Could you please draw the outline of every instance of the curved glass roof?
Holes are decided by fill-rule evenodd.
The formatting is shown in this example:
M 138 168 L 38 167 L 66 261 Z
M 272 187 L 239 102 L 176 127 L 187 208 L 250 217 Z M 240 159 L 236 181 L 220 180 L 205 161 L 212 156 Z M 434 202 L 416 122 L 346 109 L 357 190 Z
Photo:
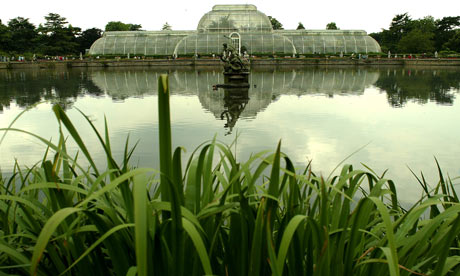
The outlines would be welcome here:
M 235 31 L 240 32 L 256 31 L 261 32 L 272 32 L 272 26 L 268 17 L 263 13 L 257 10 L 256 6 L 252 5 L 215 5 L 212 10 L 204 15 L 199 22 L 197 29 L 200 32 L 231 32 Z
M 382 52 L 379 44 L 364 31 L 358 30 L 273 30 L 270 21 L 266 15 L 258 10 L 254 5 L 215 5 L 212 10 L 204 15 L 199 22 L 197 31 L 143 31 L 107 32 L 90 47 L 89 55 L 116 55 L 173 56 L 200 54 L 201 55 L 217 54 L 221 52 L 223 43 L 228 43 L 230 34 L 238 33 L 239 41 L 249 54 L 304 54 L 319 53 L 323 54 L 350 53 L 361 53 Z
M 294 45 L 290 39 L 282 35 L 269 33 L 243 33 L 241 36 L 241 45 L 245 47 L 250 54 L 263 53 L 280 53 L 293 54 L 297 53 Z M 195 54 L 207 54 L 212 53 L 219 54 L 222 52 L 223 48 L 222 44 L 230 41 L 221 34 L 211 33 L 197 33 L 197 34 L 186 36 L 178 42 L 173 54 L 178 56 L 191 53 Z
M 369 36 L 363 31 L 327 31 L 305 30 L 294 31 L 277 31 L 277 33 L 290 39 L 296 48 L 297 54 L 320 53 L 326 54 L 329 53 L 363 53 L 380 52 L 381 50 L 380 46 L 373 38 Z
M 134 32 L 106 32 L 103 37 L 94 42 L 90 49 L 90 54 L 95 55 L 129 55 L 127 54 L 136 55 L 147 55 L 151 56 L 156 55 L 172 55 L 178 42 L 189 34 L 192 34 L 196 32 L 153 31 L 136 31 Z

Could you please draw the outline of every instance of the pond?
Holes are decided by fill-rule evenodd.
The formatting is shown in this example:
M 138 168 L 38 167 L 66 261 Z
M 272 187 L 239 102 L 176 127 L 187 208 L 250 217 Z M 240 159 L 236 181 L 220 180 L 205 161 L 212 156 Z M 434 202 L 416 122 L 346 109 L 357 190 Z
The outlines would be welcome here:
M 460 103 L 458 99 L 460 88 L 460 68 L 349 67 L 255 68 L 250 73 L 250 89 L 236 95 L 222 89 L 214 90 L 212 86 L 225 82 L 220 68 L 172 69 L 132 68 L 119 69 L 95 69 L 0 71 L 0 128 L 7 127 L 23 110 L 29 109 L 14 123 L 14 127 L 26 130 L 57 142 L 58 124 L 51 110 L 53 102 L 64 106 L 98 163 L 105 164 L 103 151 L 88 124 L 78 110 L 87 115 L 102 133 L 106 116 L 116 158 L 120 161 L 128 135 L 130 145 L 138 144 L 131 162 L 135 166 L 158 167 L 157 81 L 160 74 L 168 72 L 170 81 L 173 146 L 183 146 L 186 150 L 185 157 L 189 156 L 199 144 L 214 137 L 229 144 L 236 140 L 233 149 L 241 161 L 245 160 L 253 153 L 265 150 L 274 150 L 281 139 L 282 149 L 300 168 L 312 160 L 313 170 L 326 176 L 345 159 L 356 168 L 364 168 L 364 164 L 380 174 L 387 170 L 386 177 L 394 180 L 404 201 L 416 201 L 423 192 L 409 168 L 419 175 L 421 171 L 433 187 L 438 179 L 435 156 L 446 173 L 453 177 L 460 176 Z M 46 147 L 30 135 L 8 132 L 0 146 L 0 169 L 4 175 L 12 172 L 15 160 L 22 166 L 31 166 L 43 158 Z M 70 142 L 70 151 L 75 151 L 75 146 Z

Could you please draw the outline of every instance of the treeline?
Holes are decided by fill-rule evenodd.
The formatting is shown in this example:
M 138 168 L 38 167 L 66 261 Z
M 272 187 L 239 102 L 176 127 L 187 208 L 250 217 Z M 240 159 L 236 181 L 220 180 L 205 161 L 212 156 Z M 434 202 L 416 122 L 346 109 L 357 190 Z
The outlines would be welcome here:
M 92 28 L 84 30 L 73 26 L 67 22 L 66 18 L 54 13 L 49 13 L 45 18 L 46 22 L 37 27 L 26 18 L 18 17 L 10 20 L 4 25 L 0 19 L 0 56 L 22 55 L 30 57 L 35 54 L 39 56 L 57 56 L 85 54 L 86 49 L 89 49 L 93 42 L 101 37 L 103 30 L 96 28 Z M 460 53 L 460 16 L 450 17 L 445 17 L 438 19 L 428 16 L 421 19 L 411 19 L 408 13 L 396 15 L 392 20 L 389 29 L 384 29 L 380 32 L 369 34 L 381 44 L 382 52 L 401 53 L 432 53 L 436 52 L 451 53 Z M 110 21 L 105 27 L 105 31 L 130 31 L 141 30 L 142 26 L 138 24 L 128 24 L 117 21 Z M 270 17 L 274 29 L 283 29 L 282 24 L 274 18 Z M 327 29 L 338 29 L 335 22 L 328 23 Z M 165 23 L 162 30 L 171 30 L 169 24 Z M 297 29 L 305 28 L 300 22 Z
M 72 26 L 66 18 L 54 13 L 49 13 L 45 18 L 46 22 L 37 27 L 30 22 L 28 18 L 19 17 L 9 20 L 7 24 L 3 24 L 0 19 L 0 56 L 26 56 L 30 58 L 34 55 L 41 56 L 60 56 L 85 54 L 86 50 L 90 48 L 94 41 L 102 36 L 103 30 L 96 28 L 90 28 L 83 31 L 81 28 Z M 119 21 L 109 21 L 105 27 L 105 31 L 134 31 L 141 30 L 142 26 L 138 24 L 123 23 Z
M 377 33 L 371 33 L 370 36 L 377 40 L 381 46 L 382 52 L 401 53 L 432 53 L 436 52 L 453 53 L 460 53 L 460 16 L 450 17 L 444 17 L 441 19 L 435 19 L 431 16 L 427 16 L 421 19 L 412 19 L 408 13 L 404 13 L 395 16 L 392 20 L 389 29 L 382 29 L 382 31 Z
M 9 20 L 5 26 L 0 19 L 0 55 L 8 56 L 13 55 L 33 56 L 31 55 L 43 56 L 47 55 L 52 56 L 77 55 L 80 53 L 85 54 L 85 50 L 90 48 L 93 42 L 102 36 L 102 30 L 97 28 L 92 28 L 82 31 L 80 27 L 75 27 L 68 23 L 66 19 L 58 14 L 50 13 L 45 18 L 46 22 L 37 27 L 30 22 L 28 18 L 19 17 Z

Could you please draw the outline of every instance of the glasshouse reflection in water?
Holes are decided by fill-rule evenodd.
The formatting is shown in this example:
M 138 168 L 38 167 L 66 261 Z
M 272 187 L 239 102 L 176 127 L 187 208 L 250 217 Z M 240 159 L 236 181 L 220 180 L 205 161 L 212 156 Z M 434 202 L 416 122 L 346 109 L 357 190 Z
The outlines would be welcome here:
M 375 83 L 379 76 L 379 71 L 331 69 L 327 70 L 318 70 L 300 71 L 296 70 L 284 71 L 252 71 L 249 78 L 250 88 L 248 92 L 250 99 L 240 117 L 254 117 L 257 113 L 265 108 L 282 94 L 302 95 L 315 93 L 333 96 L 338 93 L 345 94 L 362 94 L 365 88 Z M 203 107 L 213 113 L 219 119 L 224 105 L 225 93 L 213 90 L 213 85 L 225 82 L 221 71 L 172 71 L 170 75 L 171 94 L 197 95 Z M 144 95 L 157 94 L 157 85 L 156 81 L 161 72 L 141 71 L 97 71 L 92 74 L 92 80 L 100 89 L 115 99 L 123 99 L 129 97 L 138 97 Z
M 250 79 L 249 100 L 240 117 L 252 118 L 260 111 L 265 109 L 272 101 L 276 101 L 280 95 L 289 94 L 293 95 L 320 94 L 332 97 L 336 94 L 347 95 L 361 95 L 368 86 L 375 86 L 385 93 L 391 106 L 402 108 L 408 100 L 424 104 L 430 100 L 440 104 L 452 104 L 455 94 L 460 88 L 460 70 L 451 68 L 441 69 L 375 68 L 321 68 L 287 69 L 260 68 L 251 72 Z M 149 69 L 130 69 L 117 70 L 37 70 L 22 71 L 8 70 L 0 71 L 0 112 L 13 101 L 22 108 L 44 100 L 50 100 L 61 103 L 69 109 L 78 96 L 86 95 L 100 96 L 106 94 L 116 100 L 122 100 L 129 97 L 138 97 L 157 94 L 157 77 L 163 73 L 170 73 L 171 94 L 197 95 L 203 107 L 219 118 L 224 104 L 224 94 L 212 90 L 213 85 L 223 83 L 223 75 L 219 69 L 209 70 L 169 70 L 157 71 Z

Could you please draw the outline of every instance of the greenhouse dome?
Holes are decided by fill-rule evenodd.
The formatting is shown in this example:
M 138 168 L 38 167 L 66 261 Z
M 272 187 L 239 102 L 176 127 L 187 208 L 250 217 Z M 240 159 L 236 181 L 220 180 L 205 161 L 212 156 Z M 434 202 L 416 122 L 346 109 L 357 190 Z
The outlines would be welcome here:
M 211 12 L 206 13 L 201 19 L 197 27 L 198 32 L 272 32 L 272 25 L 267 15 L 257 10 L 256 6 L 252 5 L 215 5 Z
M 316 53 L 321 54 L 352 53 L 362 53 L 381 52 L 379 44 L 363 30 L 273 30 L 268 16 L 261 12 L 253 5 L 215 5 L 212 10 L 204 15 L 199 22 L 196 31 L 174 31 L 170 30 L 156 31 L 139 31 L 105 32 L 101 38 L 94 42 L 89 51 L 89 55 L 129 55 L 156 56 L 206 55 L 217 54 L 223 50 L 223 43 L 232 43 L 241 53 L 241 48 L 249 54 L 309 54 Z

